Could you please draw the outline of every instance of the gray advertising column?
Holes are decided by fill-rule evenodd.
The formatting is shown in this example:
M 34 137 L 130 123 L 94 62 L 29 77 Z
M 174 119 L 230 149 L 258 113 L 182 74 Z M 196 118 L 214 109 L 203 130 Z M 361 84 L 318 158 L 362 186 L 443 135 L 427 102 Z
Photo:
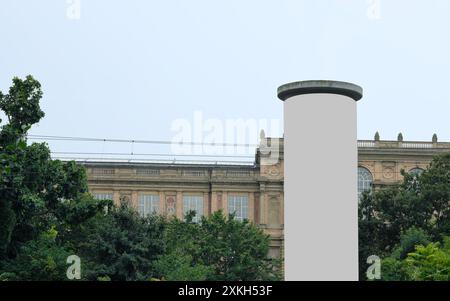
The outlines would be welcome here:
M 285 279 L 305 281 L 354 281 L 358 280 L 357 159 L 357 122 L 356 101 L 362 98 L 362 88 L 354 84 L 343 82 L 317 80 L 319 81 L 304 81 L 289 83 L 278 88 L 278 97 L 284 101 L 284 153 L 285 227 Z

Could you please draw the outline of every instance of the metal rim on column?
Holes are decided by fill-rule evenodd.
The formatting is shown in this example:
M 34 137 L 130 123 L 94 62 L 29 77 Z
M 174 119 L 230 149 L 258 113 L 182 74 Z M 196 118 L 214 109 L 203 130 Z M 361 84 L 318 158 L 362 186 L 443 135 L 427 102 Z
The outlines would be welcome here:
M 321 80 L 310 80 L 308 81 L 299 81 L 290 83 L 283 85 L 278 88 L 278 97 L 283 101 L 291 97 L 299 95 L 308 94 L 324 93 L 329 94 L 334 94 L 343 95 L 351 98 L 357 101 L 361 99 L 363 95 L 363 89 L 359 86 L 351 83 L 339 81 Z

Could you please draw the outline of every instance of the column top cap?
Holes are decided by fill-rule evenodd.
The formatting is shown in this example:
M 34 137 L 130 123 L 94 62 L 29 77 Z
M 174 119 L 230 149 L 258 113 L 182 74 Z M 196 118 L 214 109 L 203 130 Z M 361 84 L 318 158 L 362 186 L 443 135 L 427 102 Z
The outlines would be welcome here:
M 363 89 L 359 86 L 351 83 L 339 81 L 323 80 L 310 80 L 306 81 L 299 81 L 286 84 L 279 87 L 277 93 L 279 98 L 284 101 L 289 98 L 297 95 L 318 93 L 337 94 L 347 96 L 357 101 L 361 99 L 363 95 Z

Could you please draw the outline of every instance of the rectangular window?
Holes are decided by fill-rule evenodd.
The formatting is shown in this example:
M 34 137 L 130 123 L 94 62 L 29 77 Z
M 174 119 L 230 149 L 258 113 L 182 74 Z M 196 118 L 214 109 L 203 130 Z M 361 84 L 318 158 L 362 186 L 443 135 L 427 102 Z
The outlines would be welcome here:
M 203 216 L 203 196 L 199 196 L 187 195 L 183 197 L 183 211 L 185 215 L 190 211 L 195 211 L 195 216 L 192 221 L 197 223 L 197 222 L 201 221 L 201 217 Z
M 230 195 L 228 197 L 228 211 L 230 214 L 234 213 L 235 215 L 235 219 L 241 221 L 248 218 L 248 196 Z
M 141 216 L 145 217 L 151 214 L 155 214 L 159 213 L 160 205 L 160 200 L 159 195 L 153 194 L 144 194 L 139 196 L 138 207 L 138 211 Z
M 113 200 L 113 194 L 111 193 L 93 193 L 93 197 L 98 200 Z
M 113 200 L 113 194 L 111 193 L 94 193 L 93 195 L 94 199 L 99 200 Z M 105 214 L 109 213 L 108 212 L 108 206 L 105 206 L 104 209 Z

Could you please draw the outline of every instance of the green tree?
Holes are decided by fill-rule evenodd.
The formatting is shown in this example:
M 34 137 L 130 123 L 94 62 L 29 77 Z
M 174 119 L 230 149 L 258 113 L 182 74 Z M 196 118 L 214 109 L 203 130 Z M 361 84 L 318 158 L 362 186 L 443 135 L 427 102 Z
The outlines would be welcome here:
M 408 255 L 410 253 L 415 251 L 417 246 L 424 245 L 428 245 L 430 242 L 430 237 L 424 230 L 413 227 L 414 228 L 409 229 L 402 234 L 399 243 L 394 249 L 390 255 L 382 260 L 382 270 L 381 274 L 384 281 L 402 281 L 409 280 L 408 268 L 404 260 Z
M 409 254 L 405 260 L 407 269 L 408 280 L 419 281 L 450 281 L 450 238 L 447 238 L 442 249 L 439 242 L 435 243 L 431 243 L 425 246 L 420 245 L 416 247 L 416 251 Z
M 401 260 L 397 259 L 393 257 L 387 257 L 382 260 L 381 269 L 381 280 L 384 281 L 408 281 L 409 279 L 407 268 L 405 262 Z
M 165 247 L 163 237 L 165 222 L 163 218 L 156 216 L 150 216 L 146 218 L 140 217 L 136 211 L 125 204 L 118 207 L 112 207 L 108 210 L 108 214 L 99 213 L 94 217 L 76 226 L 66 237 L 67 242 L 82 260 L 82 278 L 88 280 L 108 279 L 121 281 L 144 280 L 149 279 L 155 275 L 153 264 L 157 257 L 163 254 Z
M 26 132 L 32 125 L 40 120 L 44 115 L 39 106 L 39 101 L 42 95 L 39 83 L 29 76 L 24 81 L 17 78 L 13 78 L 13 84 L 9 90 L 9 94 L 4 95 L 0 90 L 0 108 L 6 116 L 8 120 L 8 124 L 3 124 L 1 118 L 0 145 L 1 157 L 0 168 L 0 216 L 2 220 L 0 227 L 0 258 L 4 256 L 12 238 L 13 232 L 17 222 L 16 211 L 14 207 L 17 205 L 18 192 L 23 184 L 24 180 L 20 174 L 22 161 L 26 147 L 25 136 Z
M 193 264 L 193 259 L 191 255 L 175 251 L 175 252 L 168 253 L 161 256 L 154 264 L 156 272 L 162 279 L 170 281 L 202 281 L 206 280 L 211 277 L 213 272 L 211 267 L 206 266 L 200 263 Z
M 168 253 L 174 253 L 189 254 L 191 261 L 191 266 L 205 266 L 211 269 L 212 273 L 207 276 L 206 280 L 280 280 L 280 260 L 268 259 L 269 243 L 269 237 L 263 231 L 247 220 L 241 221 L 234 219 L 233 215 L 226 217 L 220 210 L 208 217 L 203 217 L 200 223 L 192 223 L 192 215 L 188 215 L 186 221 L 172 220 L 167 227 L 166 234 Z
M 408 254 L 415 251 L 418 245 L 428 245 L 430 242 L 430 238 L 428 234 L 422 229 L 417 228 L 413 227 L 403 233 L 401 236 L 399 245 L 396 247 L 392 253 L 392 256 L 398 259 L 402 260 L 406 258 Z
M 240 222 L 219 212 L 202 219 L 201 223 L 192 223 L 192 214 L 184 221 L 156 216 L 142 217 L 126 205 L 114 206 L 111 200 L 95 200 L 88 192 L 85 169 L 74 162 L 63 162 L 51 159 L 49 147 L 44 143 L 27 145 L 26 132 L 44 116 L 39 104 L 42 94 L 40 83 L 28 75 L 24 81 L 15 77 L 7 95 L 0 93 L 0 108 L 9 121 L 0 128 L 0 280 L 65 280 L 67 267 L 66 260 L 69 255 L 78 255 L 81 259 L 82 280 L 148 280 L 154 278 L 173 280 L 275 280 L 280 278 L 279 261 L 268 259 L 269 236 L 248 221 Z
M 51 159 L 49 147 L 44 143 L 35 143 L 27 145 L 26 135 L 28 130 L 44 116 L 39 103 L 42 96 L 41 85 L 32 76 L 28 76 L 23 80 L 15 77 L 7 95 L 0 92 L 0 108 L 7 117 L 7 123 L 1 126 L 0 137 L 0 215 L 2 222 L 0 226 L 0 259 L 14 258 L 24 244 L 31 240 L 36 239 L 44 232 L 53 227 L 63 235 L 66 227 L 70 222 L 66 217 L 79 222 L 94 215 L 105 206 L 107 202 L 95 200 L 87 194 L 87 186 L 85 170 L 73 162 L 63 162 Z
M 67 264 L 66 263 L 67 257 L 73 254 L 56 239 L 58 232 L 53 228 L 45 232 L 41 233 L 36 239 L 28 241 L 21 246 L 17 256 L 13 259 L 10 259 L 3 262 L 3 272 L 0 272 L 0 280 L 18 281 L 31 280 L 37 281 L 44 280 L 58 280 L 60 281 L 67 280 L 66 275 Z
M 381 257 L 389 257 L 400 242 L 401 235 L 412 228 L 420 229 L 431 241 L 440 242 L 450 231 L 450 153 L 445 153 L 435 157 L 426 171 L 419 175 L 414 175 L 403 172 L 404 180 L 401 184 L 383 188 L 374 192 L 363 194 L 359 204 L 359 240 L 360 278 L 365 280 L 366 260 L 369 255 L 377 255 Z
M 395 257 L 399 254 L 395 254 L 383 260 L 382 265 L 382 280 L 387 281 L 450 281 L 450 237 L 445 237 L 443 247 L 440 242 L 424 244 L 419 244 L 415 246 L 413 251 L 407 254 L 406 258 L 401 258 Z

